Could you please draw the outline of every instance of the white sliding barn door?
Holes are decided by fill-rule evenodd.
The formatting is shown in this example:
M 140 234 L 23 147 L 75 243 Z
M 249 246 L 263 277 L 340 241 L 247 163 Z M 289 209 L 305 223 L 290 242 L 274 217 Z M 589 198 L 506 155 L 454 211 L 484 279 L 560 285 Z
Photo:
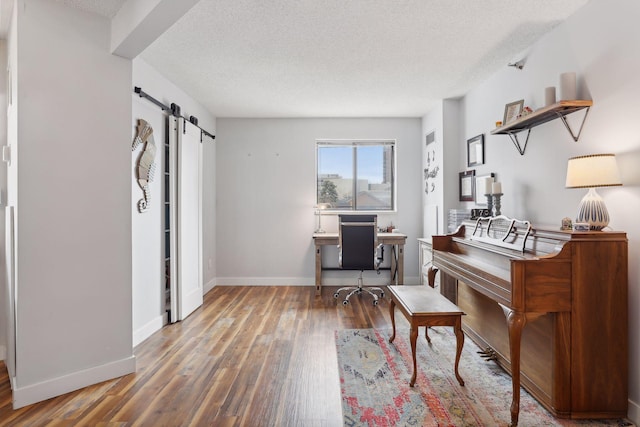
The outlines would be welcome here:
M 182 118 L 171 117 L 169 136 L 169 183 L 171 218 L 170 223 L 171 275 L 171 322 L 183 320 L 203 303 L 202 265 L 202 149 L 200 129 Z
M 5 362 L 11 383 L 13 390 L 16 386 L 15 382 L 16 356 L 16 326 L 16 310 L 17 306 L 15 272 L 16 265 L 15 236 L 15 209 L 12 205 L 5 207 L 5 243 L 6 277 L 7 289 L 5 293 L 6 298 L 7 328 L 7 352 Z

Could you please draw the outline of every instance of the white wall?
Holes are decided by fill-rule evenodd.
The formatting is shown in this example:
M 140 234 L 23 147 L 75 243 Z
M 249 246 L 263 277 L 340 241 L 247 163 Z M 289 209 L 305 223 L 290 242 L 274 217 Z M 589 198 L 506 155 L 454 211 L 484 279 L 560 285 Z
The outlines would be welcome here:
M 423 207 L 423 238 L 437 234 L 442 234 L 446 230 L 443 226 L 443 216 L 446 221 L 446 212 L 444 206 L 444 186 L 445 180 L 444 175 L 446 170 L 444 160 L 443 102 L 434 107 L 422 120 L 422 166 L 423 170 L 421 195 Z M 427 146 L 426 137 L 434 131 L 435 140 Z M 426 177 L 424 173 L 430 173 L 432 177 Z
M 578 203 L 587 190 L 564 189 L 567 158 L 578 155 L 611 152 L 617 155 L 624 186 L 598 190 L 606 201 L 611 217 L 610 228 L 627 231 L 629 242 L 629 336 L 630 342 L 629 365 L 629 417 L 636 423 L 640 422 L 640 337 L 637 332 L 640 328 L 640 231 L 636 223 L 640 207 L 640 105 L 637 101 L 640 90 L 640 31 L 636 21 L 640 13 L 640 3 L 635 0 L 592 0 L 572 17 L 538 42 L 526 54 L 526 65 L 522 71 L 506 67 L 470 92 L 462 99 L 458 162 L 447 163 L 447 168 L 466 169 L 466 139 L 484 132 L 486 164 L 475 168 L 477 175 L 496 171 L 498 180 L 503 182 L 503 213 L 509 216 L 530 220 L 535 224 L 552 224 L 559 227 L 562 217 L 574 218 Z M 489 135 L 497 120 L 502 120 L 505 104 L 522 98 L 533 110 L 544 105 L 544 87 L 558 86 L 560 73 L 574 70 L 579 76 L 578 97 L 593 100 L 594 104 L 589 114 L 579 143 L 573 141 L 559 119 L 533 129 L 525 154 L 521 156 L 506 135 Z M 577 127 L 583 114 L 579 112 L 570 117 L 570 122 Z M 473 208 L 473 203 L 460 203 L 461 207 Z
M 460 147 L 460 141 L 465 140 L 459 124 L 464 120 L 461 100 L 457 99 L 448 99 L 443 101 L 443 111 L 442 116 L 443 130 L 444 152 L 443 150 L 445 168 L 444 173 L 444 211 L 442 217 L 442 222 L 443 230 L 447 229 L 449 209 L 457 208 L 459 203 L 459 173 L 466 168 L 452 168 L 447 166 L 453 165 L 460 156 L 466 156 L 466 146 Z
M 317 225 L 313 207 L 315 203 L 315 141 L 320 138 L 333 139 L 346 138 L 397 139 L 397 154 L 398 212 L 378 215 L 378 225 L 387 225 L 391 222 L 408 235 L 405 251 L 405 283 L 418 283 L 418 259 L 416 238 L 422 234 L 421 205 L 421 121 L 417 118 L 361 119 L 230 119 L 218 118 L 217 159 L 217 240 L 218 284 L 285 285 L 313 285 L 315 272 L 314 249 L 312 234 Z M 342 272 L 326 272 L 324 283 L 354 283 L 353 275 Z M 323 216 L 322 227 L 328 231 L 337 231 L 336 216 Z
M 108 54 L 109 20 L 74 10 L 58 3 L 44 0 L 18 0 L 17 5 L 17 48 L 8 56 L 16 59 L 11 68 L 17 83 L 17 144 L 12 168 L 18 175 L 8 199 L 17 205 L 17 319 L 16 372 L 14 386 L 14 406 L 18 407 L 136 370 L 132 349 L 131 279 L 130 148 L 131 97 L 130 92 L 131 62 Z
M 435 164 L 438 168 L 437 175 L 433 180 L 435 188 L 431 187 L 430 193 L 425 191 L 425 180 L 423 174 L 422 185 L 423 217 L 424 221 L 423 230 L 424 237 L 428 237 L 432 234 L 443 234 L 447 232 L 448 216 L 449 210 L 459 208 L 458 195 L 459 191 L 458 176 L 459 171 L 456 165 L 460 154 L 460 115 L 461 103 L 460 99 L 445 99 L 422 118 L 422 160 L 423 170 L 428 167 L 428 150 L 431 157 L 435 150 L 435 161 L 431 167 Z M 427 148 L 426 137 L 430 132 L 435 132 L 435 142 Z M 438 233 L 432 232 L 436 228 Z
M 156 177 L 151 183 L 151 205 L 148 211 L 139 214 L 137 207 L 138 200 L 142 199 L 142 191 L 135 178 L 135 167 L 143 147 L 139 147 L 131 155 L 131 197 L 133 276 L 133 339 L 134 346 L 162 327 L 164 311 L 164 220 L 163 216 L 164 190 L 164 144 L 166 140 L 166 114 L 157 106 L 134 93 L 131 88 L 133 111 L 131 130 L 131 142 L 136 134 L 137 119 L 143 119 L 152 125 L 156 149 Z M 182 115 L 186 117 L 193 116 L 198 118 L 200 127 L 215 135 L 216 120 L 212 115 L 177 86 L 165 78 L 143 60 L 138 58 L 133 61 L 133 86 L 141 87 L 143 91 L 167 106 L 174 103 L 180 106 Z M 206 292 L 214 286 L 216 273 L 215 264 L 215 142 L 207 137 L 204 141 L 203 212 L 203 278 Z

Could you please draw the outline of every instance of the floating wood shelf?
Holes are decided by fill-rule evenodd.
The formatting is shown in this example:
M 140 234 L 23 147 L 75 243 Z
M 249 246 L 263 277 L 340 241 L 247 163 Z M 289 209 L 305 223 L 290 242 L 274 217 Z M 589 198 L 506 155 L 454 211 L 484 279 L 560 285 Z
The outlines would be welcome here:
M 590 100 L 572 100 L 568 101 L 560 101 L 554 104 L 539 109 L 527 115 L 495 129 L 490 134 L 497 135 L 505 134 L 509 136 L 521 155 L 524 155 L 531 129 L 552 120 L 559 118 L 561 119 L 574 141 L 578 141 L 588 113 L 593 102 Z M 585 114 L 576 135 L 566 120 L 567 115 L 584 109 L 586 110 Z M 524 145 L 521 145 L 517 134 L 524 131 L 528 131 Z

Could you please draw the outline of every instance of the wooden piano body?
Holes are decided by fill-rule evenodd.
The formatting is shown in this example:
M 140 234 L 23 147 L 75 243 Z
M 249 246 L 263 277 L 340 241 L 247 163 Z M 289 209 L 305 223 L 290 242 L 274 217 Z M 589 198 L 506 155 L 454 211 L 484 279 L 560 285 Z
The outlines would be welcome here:
M 574 232 L 532 227 L 528 233 L 516 226 L 510 233 L 510 241 L 523 247 L 523 251 L 495 245 L 473 237 L 475 222 L 467 222 L 451 235 L 433 237 L 433 267 L 441 272 L 440 280 L 441 292 L 468 314 L 463 320 L 464 332 L 512 375 L 514 396 L 511 408 L 512 425 L 518 424 L 520 384 L 555 416 L 562 418 L 626 418 L 628 401 L 628 369 L 627 296 L 628 288 L 627 239 L 623 232 Z

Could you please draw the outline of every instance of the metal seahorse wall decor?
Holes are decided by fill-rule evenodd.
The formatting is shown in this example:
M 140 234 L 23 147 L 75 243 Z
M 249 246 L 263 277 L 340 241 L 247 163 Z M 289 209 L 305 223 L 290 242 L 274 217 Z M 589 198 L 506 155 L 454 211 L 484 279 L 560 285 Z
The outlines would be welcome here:
M 153 181 L 156 167 L 154 162 L 156 154 L 156 148 L 153 136 L 153 129 L 144 119 L 138 119 L 137 134 L 133 141 L 132 148 L 134 152 L 139 145 L 144 145 L 143 151 L 139 158 L 138 163 L 136 168 L 136 172 L 138 183 L 143 192 L 143 198 L 138 201 L 138 211 L 142 213 L 148 210 L 150 203 L 150 195 L 149 184 Z

